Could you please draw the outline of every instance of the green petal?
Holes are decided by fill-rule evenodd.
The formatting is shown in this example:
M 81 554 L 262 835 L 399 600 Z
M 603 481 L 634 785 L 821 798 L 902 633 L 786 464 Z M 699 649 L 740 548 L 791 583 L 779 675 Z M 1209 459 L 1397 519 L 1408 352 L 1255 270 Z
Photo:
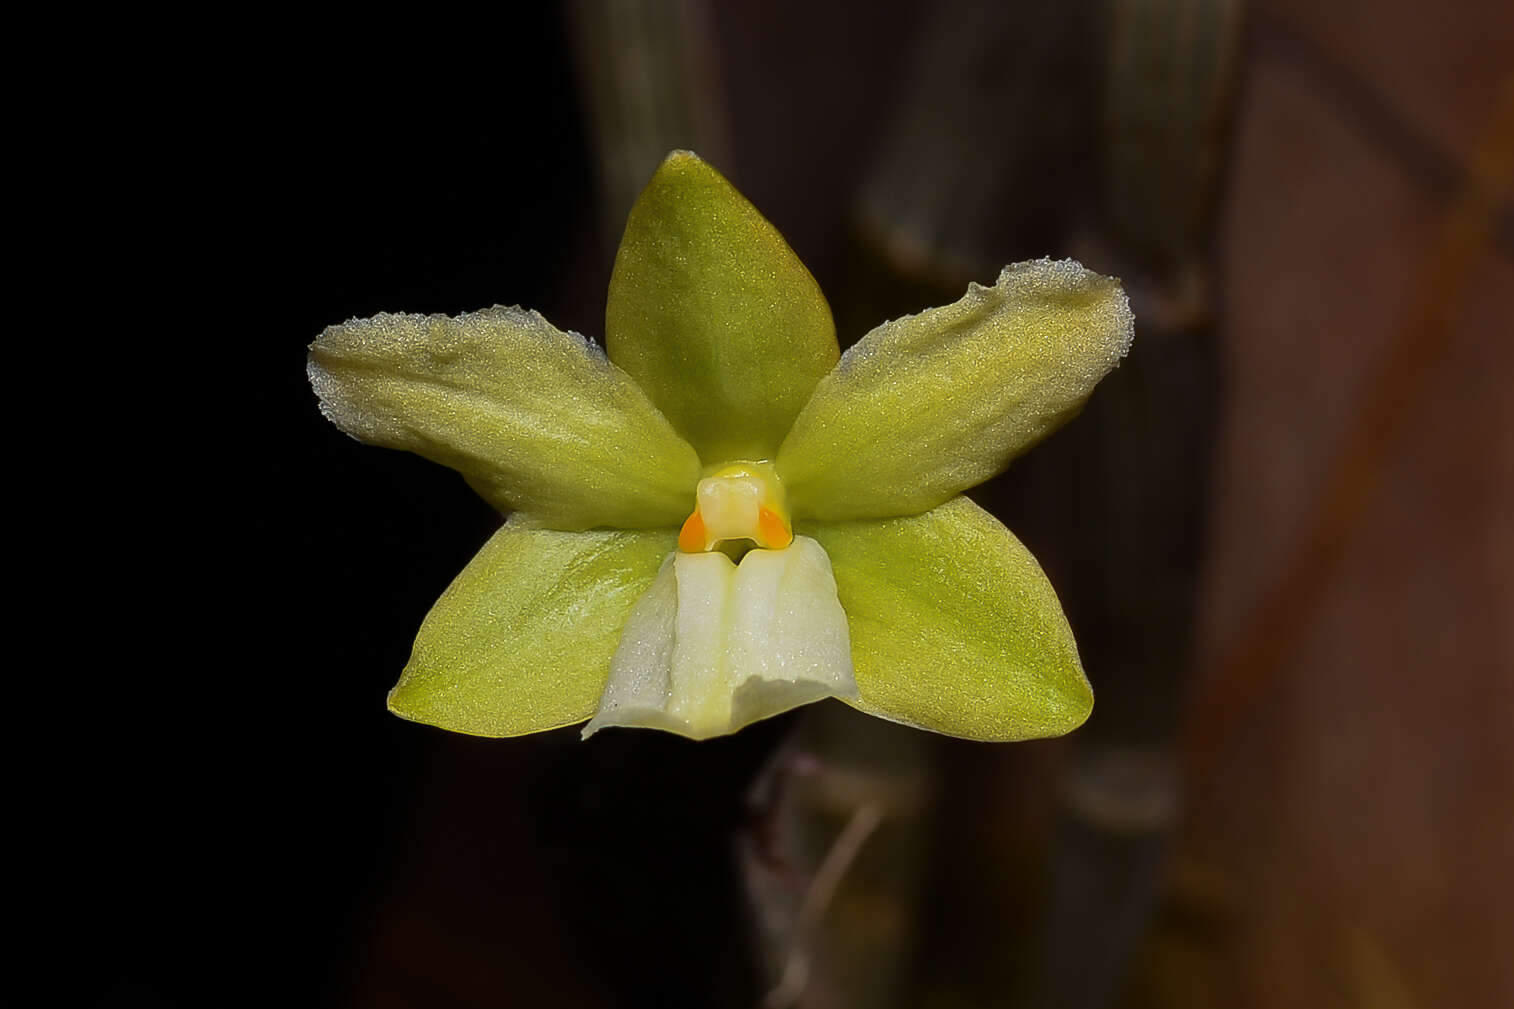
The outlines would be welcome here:
M 719 173 L 690 152 L 674 152 L 665 160 L 632 208 L 615 262 L 608 295 L 606 341 L 609 357 L 640 384 L 678 430 L 710 465 L 731 459 L 770 459 L 818 381 L 836 363 L 838 352 L 830 310 L 813 278 L 778 233 Z
M 1057 596 L 1033 556 L 1003 525 L 968 499 L 960 497 L 925 514 L 898 519 L 806 524 L 804 531 L 819 541 L 831 557 L 839 596 L 849 622 L 859 709 L 894 721 L 969 739 L 1003 741 L 1062 735 L 1082 724 L 1092 709 L 1093 697 Z
M 457 317 L 387 314 L 330 327 L 311 346 L 308 372 L 325 414 L 344 431 L 369 443 L 409 450 L 460 471 L 477 491 L 502 510 L 521 510 L 550 526 L 573 529 L 603 525 L 629 528 L 676 525 L 688 515 L 700 472 L 698 458 L 633 382 L 584 337 L 558 331 L 536 312 L 497 307 Z
M 867 334 L 821 382 L 780 449 L 777 465 L 795 515 L 829 520 L 922 513 L 1000 471 L 1013 458 L 1075 414 L 1099 380 L 1116 365 L 1131 343 L 1133 318 L 1118 281 L 1087 271 L 1075 262 L 1042 260 L 1006 267 L 992 289 L 973 284 L 959 302 L 887 323 Z
M 652 582 L 664 557 L 677 546 L 674 533 L 611 531 L 567 532 L 531 528 L 513 520 L 500 529 L 457 577 L 428 614 L 417 637 L 409 663 L 389 696 L 389 710 L 405 718 L 472 735 L 514 736 L 587 720 L 594 712 L 608 676 L 609 663 L 632 605 Z

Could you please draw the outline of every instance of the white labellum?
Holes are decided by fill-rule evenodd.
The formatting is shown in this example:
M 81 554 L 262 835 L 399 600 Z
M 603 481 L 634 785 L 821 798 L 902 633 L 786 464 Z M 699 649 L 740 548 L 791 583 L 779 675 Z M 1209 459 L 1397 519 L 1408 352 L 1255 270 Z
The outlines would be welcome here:
M 829 696 L 856 698 L 846 615 L 839 602 L 828 556 L 816 541 L 800 535 L 784 550 L 751 549 L 737 566 L 723 552 L 674 553 L 664 563 L 654 582 L 632 609 L 622 635 L 596 715 L 583 729 L 584 737 L 611 725 L 659 728 L 697 739 L 731 733 L 750 723 Z

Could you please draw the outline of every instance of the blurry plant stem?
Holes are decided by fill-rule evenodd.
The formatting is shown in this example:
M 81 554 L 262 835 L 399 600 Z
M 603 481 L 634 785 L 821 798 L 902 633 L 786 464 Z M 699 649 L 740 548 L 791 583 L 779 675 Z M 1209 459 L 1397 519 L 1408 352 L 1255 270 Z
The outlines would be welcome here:
M 813 876 L 793 926 L 792 944 L 778 984 L 767 994 L 762 1003 L 763 1009 L 786 1009 L 796 1003 L 808 983 L 810 970 L 810 942 L 821 917 L 834 896 L 837 887 L 863 845 L 883 819 L 883 807 L 879 802 L 869 801 L 859 806 L 836 839 L 829 852 Z
M 739 855 L 758 948 L 770 987 L 761 1006 L 850 1007 L 908 1005 L 908 971 L 914 950 L 916 902 L 925 862 L 927 747 L 922 733 L 865 716 L 832 702 L 806 709 L 795 731 L 754 783 L 748 798 L 751 814 L 740 838 Z
M 1489 123 L 1472 153 L 1460 191 L 1443 216 L 1437 236 L 1419 272 L 1420 283 L 1352 423 L 1303 534 L 1283 572 L 1257 608 L 1248 628 L 1234 640 L 1190 707 L 1184 751 L 1194 789 L 1200 789 L 1215 766 L 1218 754 L 1254 706 L 1268 678 L 1292 650 L 1331 581 L 1381 482 L 1395 450 L 1415 418 L 1432 381 L 1452 344 L 1452 327 L 1476 275 L 1475 267 L 1492 245 L 1500 211 L 1514 183 L 1514 77 L 1504 79 Z
M 626 213 L 645 183 L 649 166 L 656 165 L 670 149 L 692 149 L 730 175 L 734 171 L 712 7 L 707 0 L 575 0 L 566 7 L 576 59 L 578 79 L 591 126 L 591 143 L 595 153 L 602 204 L 603 244 L 611 252 L 617 247 Z

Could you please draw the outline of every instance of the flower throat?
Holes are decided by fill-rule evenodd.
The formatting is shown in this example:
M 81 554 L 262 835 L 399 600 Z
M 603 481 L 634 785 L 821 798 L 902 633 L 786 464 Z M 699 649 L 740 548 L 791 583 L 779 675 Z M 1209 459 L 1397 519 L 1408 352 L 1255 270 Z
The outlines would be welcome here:
M 683 525 L 678 540 L 679 550 L 685 553 L 700 553 L 719 549 L 738 562 L 750 548 L 783 549 L 793 542 L 792 525 L 782 484 L 770 463 L 763 461 L 741 461 L 717 467 L 697 485 L 694 509 Z

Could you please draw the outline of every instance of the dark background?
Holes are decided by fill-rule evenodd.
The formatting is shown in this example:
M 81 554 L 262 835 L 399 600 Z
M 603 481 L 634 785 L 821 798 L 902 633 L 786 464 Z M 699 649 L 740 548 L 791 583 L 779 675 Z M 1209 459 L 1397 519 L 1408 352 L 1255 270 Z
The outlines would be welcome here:
M 401 722 L 382 707 L 424 612 L 499 521 L 455 474 L 414 457 L 360 446 L 321 420 L 303 375 L 305 346 L 325 325 L 386 310 L 455 313 L 497 303 L 538 308 L 558 326 L 599 337 L 613 228 L 568 20 L 546 6 L 522 8 L 503 29 L 354 25 L 336 35 L 262 26 L 225 67 L 209 54 L 164 87 L 179 107 L 165 169 L 147 188 L 184 213 L 183 270 L 145 289 L 204 309 L 167 325 L 190 382 L 149 409 L 183 456 L 171 535 L 199 564 L 173 587 L 196 626 L 166 646 L 143 634 L 157 607 L 121 632 L 188 680 L 168 698 L 123 688 L 122 706 L 168 716 L 104 770 L 104 939 L 120 995 L 160 996 L 190 979 L 203 996 L 327 1005 L 750 1005 L 772 982 L 755 956 L 735 845 L 755 828 L 746 791 L 800 715 L 701 746 L 652 732 L 479 741 Z M 1065 599 L 1100 699 L 1163 697 L 1147 721 L 1191 788 L 1146 872 L 1153 893 L 1114 989 L 1124 1005 L 1502 1006 L 1511 995 L 1508 849 L 1514 848 L 1513 606 L 1514 445 L 1506 377 L 1514 370 L 1514 256 L 1507 205 L 1405 393 L 1362 509 L 1331 533 L 1332 565 L 1312 576 L 1283 653 L 1236 692 L 1222 680 L 1309 530 L 1397 335 L 1411 328 L 1446 210 L 1455 204 L 1514 51 L 1514 24 L 1490 5 L 1266 3 L 1247 10 L 1207 261 L 1212 271 L 1213 377 L 1195 403 L 1196 569 L 1185 666 L 1151 685 L 1099 657 L 1127 652 L 1090 591 L 1065 493 L 1080 487 L 1081 419 L 980 492 L 1042 560 Z M 881 319 L 954 299 L 962 290 L 883 252 L 859 222 L 858 195 L 886 150 L 924 14 L 907 3 L 844 6 L 722 4 L 712 22 L 727 131 L 724 171 L 785 235 L 831 298 L 844 345 Z M 1040 976 L 1058 888 L 1051 854 L 1068 818 L 1053 794 L 1077 752 L 1061 741 L 995 748 L 931 738 L 922 744 L 934 811 L 919 828 L 923 882 L 875 907 L 910 919 L 897 1004 L 1034 1004 Z M 1097 211 L 1098 62 L 1076 40 L 1087 8 L 1003 55 L 1061 81 L 1068 128 L 1039 139 L 1027 197 L 1002 222 L 1001 261 L 1082 252 Z M 1211 691 L 1223 732 L 1185 731 Z M 984 112 L 985 136 L 1010 113 Z M 168 907 L 175 927 L 147 926 Z

